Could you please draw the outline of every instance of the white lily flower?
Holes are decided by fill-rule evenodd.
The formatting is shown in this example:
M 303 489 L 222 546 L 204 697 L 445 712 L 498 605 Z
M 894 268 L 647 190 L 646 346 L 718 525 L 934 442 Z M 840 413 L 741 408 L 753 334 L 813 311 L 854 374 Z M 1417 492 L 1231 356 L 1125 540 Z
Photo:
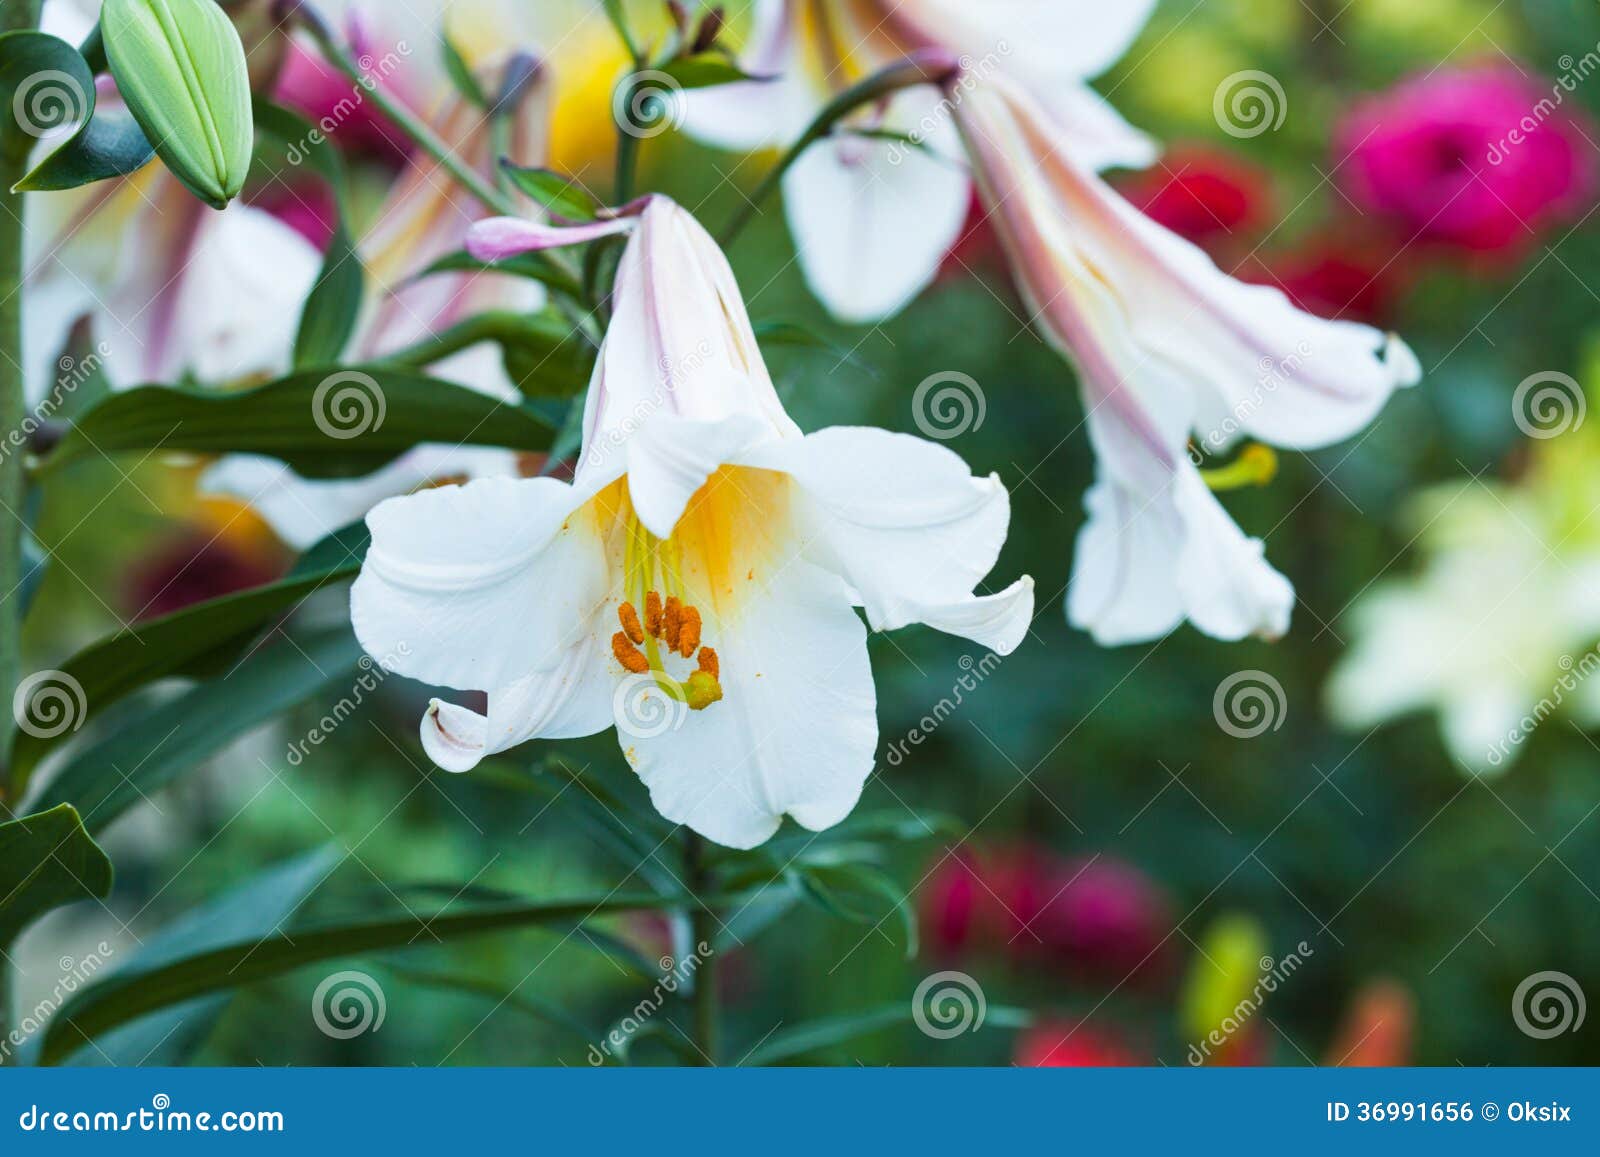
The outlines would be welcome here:
M 875 694 L 858 605 L 874 630 L 922 622 L 1007 654 L 1024 637 L 1032 615 L 1032 581 L 1025 578 L 998 595 L 972 594 L 997 559 L 1009 522 L 1009 497 L 997 478 L 977 479 L 951 450 L 914 438 L 866 428 L 836 428 L 805 436 L 785 413 L 767 373 L 733 274 L 715 243 L 685 210 L 656 196 L 635 222 L 622 258 L 612 321 L 588 392 L 582 456 L 574 479 L 485 479 L 388 500 L 368 515 L 373 542 L 352 594 L 352 620 L 363 646 L 403 674 L 436 685 L 489 692 L 488 715 L 435 700 L 422 720 L 422 742 L 436 764 L 457 772 L 530 739 L 586 736 L 615 724 L 626 756 L 663 815 L 725 845 L 747 849 L 769 838 L 787 814 L 809 829 L 825 829 L 850 813 L 873 766 L 876 744 Z M 479 234 L 501 255 L 549 244 L 548 229 L 532 228 L 521 242 L 503 222 Z
M 1031 97 L 1000 77 L 985 82 L 968 75 L 950 97 L 957 121 L 1019 286 L 1041 331 L 1079 370 L 1100 475 L 1086 502 L 1090 519 L 1079 540 L 1068 604 L 1070 620 L 1106 645 L 1158 639 L 1186 619 L 1215 638 L 1276 637 L 1287 631 L 1293 600 L 1292 586 L 1264 560 L 1262 545 L 1242 534 L 1205 484 L 1188 452 L 1191 436 L 1209 451 L 1224 449 L 1242 435 L 1296 450 L 1324 446 L 1348 438 L 1371 422 L 1395 389 L 1418 381 L 1421 367 L 1400 339 L 1361 325 L 1320 319 L 1299 310 L 1274 288 L 1246 285 L 1222 273 L 1202 251 L 1140 214 L 1085 165 Z
M 1409 537 L 1424 561 L 1417 575 L 1385 579 L 1364 594 L 1350 611 L 1351 645 L 1327 685 L 1327 705 L 1333 720 L 1350 729 L 1366 729 L 1413 712 L 1436 711 L 1446 748 L 1458 765 L 1473 774 L 1501 774 L 1515 762 L 1535 730 L 1553 716 L 1569 717 L 1584 727 L 1600 726 L 1600 550 L 1600 539 L 1588 519 L 1600 496 L 1600 477 L 1593 468 L 1596 440 L 1583 431 L 1536 446 L 1533 470 L 1515 485 L 1478 481 L 1440 486 L 1417 496 L 1408 512 Z
M 913 52 L 934 48 L 984 71 L 997 70 L 1017 78 L 1051 106 L 1083 159 L 1098 168 L 1151 164 L 1157 153 L 1151 140 L 1129 127 L 1087 83 L 1118 60 L 1147 20 L 1155 0 L 983 0 L 758 0 L 743 66 L 753 75 L 772 78 L 686 93 L 687 129 L 705 141 L 729 149 L 751 150 L 792 145 L 827 102 L 864 76 Z M 971 200 L 971 181 L 959 163 L 948 110 L 932 87 L 899 92 L 881 108 L 861 112 L 847 127 L 894 130 L 914 137 L 924 148 L 844 133 L 811 146 L 784 179 L 785 206 L 803 271 L 814 293 L 840 320 L 874 322 L 899 311 L 931 282 L 961 233 Z

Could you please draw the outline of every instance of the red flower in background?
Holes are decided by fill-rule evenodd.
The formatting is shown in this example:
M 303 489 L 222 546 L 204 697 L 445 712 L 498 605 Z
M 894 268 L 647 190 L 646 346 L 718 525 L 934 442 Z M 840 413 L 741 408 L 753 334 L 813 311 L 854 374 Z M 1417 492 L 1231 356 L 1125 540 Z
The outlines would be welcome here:
M 1404 82 L 1386 93 L 1360 102 L 1337 132 L 1341 179 L 1349 195 L 1365 209 L 1392 222 L 1409 242 L 1413 238 L 1472 253 L 1516 252 L 1536 240 L 1538 232 L 1582 212 L 1595 190 L 1595 163 L 1579 119 L 1558 103 L 1563 90 L 1520 74 L 1507 65 L 1494 64 L 1441 71 Z
M 1393 242 L 1361 234 L 1352 228 L 1338 227 L 1310 238 L 1291 250 L 1256 260 L 1238 274 L 1246 280 L 1281 288 L 1299 308 L 1326 318 L 1361 322 L 1389 329 L 1397 307 L 1407 288 L 1409 264 L 1402 259 Z
M 1178 146 L 1169 150 L 1154 168 L 1118 182 L 1123 195 L 1150 218 L 1183 237 L 1213 252 L 1231 241 L 1244 239 L 1264 228 L 1274 215 L 1269 176 L 1263 170 L 1225 152 L 1201 146 Z
M 1106 856 L 1067 861 L 1036 845 L 1020 844 L 980 853 L 949 856 L 938 865 L 921 891 L 921 915 L 924 937 L 941 955 L 953 956 L 977 949 L 999 948 L 1021 960 L 1062 968 L 1116 983 L 1138 972 L 1149 977 L 1162 973 L 1165 962 L 1164 943 L 1171 930 L 1169 907 L 1162 890 L 1134 866 Z
M 1146 1062 L 1120 1039 L 1106 1032 L 1085 1028 L 1080 1024 L 1066 1019 L 1052 1019 L 1039 1022 L 1020 1036 L 1014 1051 L 1014 1064 L 1024 1067 L 1136 1067 Z

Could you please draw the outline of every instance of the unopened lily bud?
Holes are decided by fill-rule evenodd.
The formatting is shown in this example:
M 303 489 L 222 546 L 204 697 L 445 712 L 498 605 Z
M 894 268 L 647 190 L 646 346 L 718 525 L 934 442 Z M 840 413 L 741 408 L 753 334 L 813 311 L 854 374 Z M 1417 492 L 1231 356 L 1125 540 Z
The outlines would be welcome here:
M 222 208 L 242 189 L 253 149 L 253 123 L 247 63 L 239 34 L 215 0 L 105 0 L 100 23 L 111 70 L 127 106 L 164 163 L 191 191 L 214 207 Z

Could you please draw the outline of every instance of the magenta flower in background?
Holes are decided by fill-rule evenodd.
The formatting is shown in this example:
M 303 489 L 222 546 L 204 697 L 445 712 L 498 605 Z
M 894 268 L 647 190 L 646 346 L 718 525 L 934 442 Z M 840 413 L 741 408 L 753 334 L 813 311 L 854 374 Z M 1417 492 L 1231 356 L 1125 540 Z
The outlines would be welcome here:
M 1566 103 L 1564 88 L 1497 63 L 1441 71 L 1407 81 L 1356 106 L 1337 132 L 1342 181 L 1349 195 L 1365 209 L 1388 219 L 1408 237 L 1476 253 L 1515 251 L 1535 241 L 1542 230 L 1579 215 L 1590 202 L 1595 188 L 1594 152 L 1575 106 Z

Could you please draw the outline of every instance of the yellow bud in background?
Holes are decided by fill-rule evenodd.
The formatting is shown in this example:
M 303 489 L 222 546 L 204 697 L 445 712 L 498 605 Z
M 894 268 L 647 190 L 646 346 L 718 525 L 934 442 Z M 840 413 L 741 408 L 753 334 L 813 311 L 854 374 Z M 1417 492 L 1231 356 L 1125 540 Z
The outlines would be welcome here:
M 223 208 L 242 188 L 249 168 L 253 145 L 252 109 L 246 58 L 235 27 L 214 0 L 105 0 L 100 24 L 111 71 L 129 110 L 168 169 L 194 193 L 213 207 Z

